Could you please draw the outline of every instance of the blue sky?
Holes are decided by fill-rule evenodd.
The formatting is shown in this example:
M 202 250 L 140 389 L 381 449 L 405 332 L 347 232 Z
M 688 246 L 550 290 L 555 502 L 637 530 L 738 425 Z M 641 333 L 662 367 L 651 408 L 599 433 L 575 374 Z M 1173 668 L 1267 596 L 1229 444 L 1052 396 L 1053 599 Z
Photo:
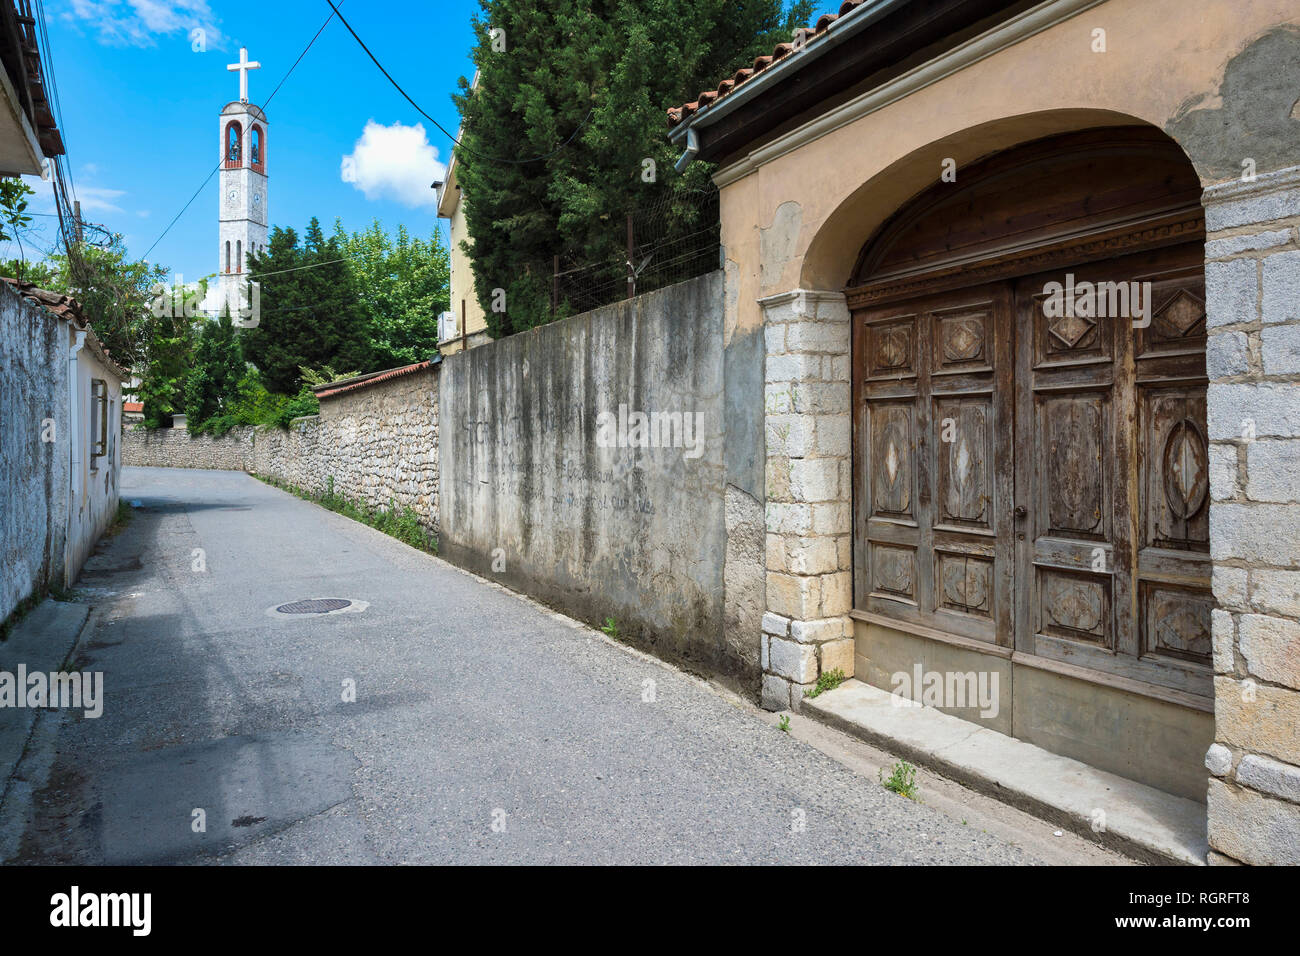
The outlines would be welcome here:
M 238 97 L 238 74 L 225 70 L 244 45 L 263 68 L 250 74 L 250 102 L 263 104 L 331 11 L 325 0 L 45 0 L 50 51 L 62 107 L 62 126 L 74 185 L 86 219 L 121 233 L 132 256 L 142 257 L 215 166 L 219 154 L 218 115 L 222 106 Z M 327 27 L 267 108 L 271 224 L 300 228 L 315 214 L 328 230 L 336 216 L 356 230 L 378 217 L 390 231 L 402 222 L 416 235 L 441 230 L 429 185 L 449 156 L 451 141 L 417 114 L 380 74 L 337 19 Z M 472 75 L 470 18 L 479 9 L 475 0 L 348 0 L 340 9 L 379 59 L 426 112 L 454 134 L 460 120 L 450 97 L 461 75 Z M 148 257 L 191 281 L 216 270 L 217 177 L 213 178 Z M 46 245 L 54 241 L 53 219 L 37 217 L 36 224 Z M 204 30 L 205 50 L 194 51 L 195 29 Z M 42 195 L 30 207 L 38 213 L 52 208 Z M 17 254 L 12 243 L 0 243 L 0 258 Z M 823 3 L 818 14 L 839 4 Z

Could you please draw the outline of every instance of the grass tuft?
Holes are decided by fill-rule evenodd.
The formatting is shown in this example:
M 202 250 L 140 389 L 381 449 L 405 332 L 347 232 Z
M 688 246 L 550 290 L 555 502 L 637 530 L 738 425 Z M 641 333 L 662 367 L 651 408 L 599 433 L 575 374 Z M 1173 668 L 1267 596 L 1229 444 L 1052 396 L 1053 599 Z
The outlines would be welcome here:
M 420 550 L 436 555 L 438 550 L 437 536 L 426 529 L 415 512 L 409 506 L 399 510 L 391 498 L 388 509 L 372 509 L 335 493 L 333 476 L 327 478 L 325 492 L 318 494 L 311 494 L 298 487 L 272 477 L 249 472 L 255 478 L 356 521 L 365 524 Z

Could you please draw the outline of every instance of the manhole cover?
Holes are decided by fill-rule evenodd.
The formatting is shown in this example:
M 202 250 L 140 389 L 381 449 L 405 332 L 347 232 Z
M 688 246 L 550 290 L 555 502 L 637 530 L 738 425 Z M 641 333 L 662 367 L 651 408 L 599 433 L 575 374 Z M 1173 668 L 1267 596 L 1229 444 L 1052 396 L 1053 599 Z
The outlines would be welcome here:
M 338 610 L 348 607 L 353 603 L 349 600 L 339 599 L 312 599 L 293 602 L 278 606 L 275 610 L 280 613 L 289 614 L 319 614 Z

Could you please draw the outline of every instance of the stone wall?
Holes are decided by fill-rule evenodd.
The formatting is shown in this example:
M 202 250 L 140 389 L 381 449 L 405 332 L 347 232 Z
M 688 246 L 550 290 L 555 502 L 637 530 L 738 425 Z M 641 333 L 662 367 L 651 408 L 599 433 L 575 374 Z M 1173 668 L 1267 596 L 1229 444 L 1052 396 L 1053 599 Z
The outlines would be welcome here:
M 432 532 L 439 528 L 438 465 L 438 373 L 436 368 L 423 367 L 378 381 L 365 383 L 321 400 L 321 414 L 294 420 L 286 430 L 271 425 L 236 429 L 224 436 L 192 435 L 184 429 L 130 429 L 123 438 L 124 461 L 127 465 L 245 470 L 289 484 L 313 494 L 323 494 L 331 485 L 336 494 L 373 509 L 411 508 Z
M 325 492 L 332 477 L 334 492 L 373 509 L 411 508 L 431 531 L 439 529 L 439 371 L 428 367 L 373 383 L 368 383 L 322 400 L 319 417 L 296 420 L 288 430 L 261 428 L 255 433 L 248 470 L 275 478 L 316 494 Z
M 820 674 L 838 669 L 848 678 L 854 675 L 854 642 L 848 613 L 852 606 L 851 466 L 850 449 L 850 322 L 843 294 L 801 290 L 765 299 L 766 383 L 766 524 L 767 612 L 762 619 L 763 704 L 770 709 L 795 709 Z
M 1261 176 L 1253 182 L 1232 182 L 1206 190 L 1208 427 L 1211 444 L 1211 544 L 1214 592 L 1220 607 L 1213 612 L 1216 738 L 1207 755 L 1210 845 L 1222 857 L 1253 863 L 1300 863 L 1300 600 L 1300 166 Z
M 234 470 L 246 470 L 252 447 L 253 428 L 235 429 L 223 436 L 192 435 L 184 428 L 147 429 L 141 425 L 126 429 L 123 438 L 123 464 L 139 466 Z
M 0 621 L 4 620 L 17 605 L 35 591 L 63 582 L 70 485 L 68 343 L 66 325 L 47 312 L 25 301 L 6 284 L 0 283 Z

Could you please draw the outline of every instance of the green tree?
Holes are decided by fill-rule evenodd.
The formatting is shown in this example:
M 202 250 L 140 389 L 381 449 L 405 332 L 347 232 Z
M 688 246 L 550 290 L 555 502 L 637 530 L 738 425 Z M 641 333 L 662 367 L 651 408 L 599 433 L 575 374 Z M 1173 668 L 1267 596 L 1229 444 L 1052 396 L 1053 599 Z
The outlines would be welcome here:
M 168 276 L 167 267 L 131 259 L 118 235 L 108 246 L 100 246 L 78 243 L 61 253 L 50 254 L 44 263 L 21 263 L 11 260 L 0 263 L 0 274 L 17 277 L 21 266 L 21 277 L 45 289 L 70 295 L 77 299 L 96 334 L 114 359 L 123 367 L 134 368 L 142 361 L 152 334 L 152 309 Z
M 39 288 L 53 290 L 61 283 L 61 273 L 59 269 L 44 261 L 25 261 L 15 258 L 0 261 L 0 275 L 17 278 L 30 283 Z
M 16 239 L 19 231 L 31 222 L 31 217 L 26 215 L 27 197 L 35 193 L 18 177 L 0 178 L 0 240 Z
M 684 236 L 704 225 L 697 194 L 708 187 L 709 166 L 696 162 L 682 176 L 673 172 L 676 148 L 666 140 L 665 111 L 698 95 L 783 40 L 811 14 L 811 2 L 801 0 L 783 14 L 780 0 L 581 0 L 480 0 L 481 12 L 473 21 L 478 40 L 472 55 L 480 76 L 474 88 L 462 77 L 456 101 L 464 122 L 462 142 L 456 153 L 471 243 L 466 244 L 478 296 L 494 338 L 548 322 L 552 257 L 563 249 L 587 263 L 616 260 L 625 244 L 627 212 L 666 201 L 669 235 Z M 492 311 L 496 289 L 505 290 L 505 312 Z M 543 156 L 536 162 L 509 162 Z
M 423 361 L 437 351 L 437 317 L 449 308 L 449 254 L 436 231 L 426 240 L 411 237 L 405 226 L 399 226 L 395 238 L 389 236 L 376 219 L 365 231 L 348 234 L 339 220 L 335 224 L 335 240 L 348 259 L 367 318 L 368 333 L 376 367 L 393 367 Z
M 223 310 L 219 318 L 203 321 L 193 356 L 193 362 L 186 379 L 184 394 L 184 406 L 188 423 L 199 425 L 218 415 L 228 414 L 240 397 L 240 386 L 245 370 L 240 344 L 228 310 Z
M 328 365 L 374 371 L 374 351 L 370 345 L 367 315 L 354 276 L 337 237 L 326 238 L 314 216 L 301 240 L 292 228 L 273 228 L 266 253 L 249 255 L 249 279 L 261 284 L 261 312 L 258 326 L 247 330 L 242 337 L 245 357 L 259 369 L 263 384 L 273 393 L 296 394 L 302 366 L 317 367 Z
M 185 386 L 192 365 L 193 334 L 194 320 L 181 303 L 179 308 L 161 310 L 163 314 L 153 317 L 136 371 L 141 377 L 141 383 L 135 393 L 143 405 L 143 419 L 146 427 L 155 428 L 166 426 L 172 414 L 184 412 Z

